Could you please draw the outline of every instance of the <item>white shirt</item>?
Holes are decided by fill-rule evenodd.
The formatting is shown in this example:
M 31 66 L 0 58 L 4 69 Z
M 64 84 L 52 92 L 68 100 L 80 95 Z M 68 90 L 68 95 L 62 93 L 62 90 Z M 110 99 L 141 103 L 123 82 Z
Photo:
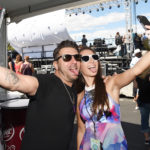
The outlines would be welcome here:
M 130 64 L 130 68 L 131 68 L 141 59 L 139 58 L 135 56 L 136 57 L 133 57 Z

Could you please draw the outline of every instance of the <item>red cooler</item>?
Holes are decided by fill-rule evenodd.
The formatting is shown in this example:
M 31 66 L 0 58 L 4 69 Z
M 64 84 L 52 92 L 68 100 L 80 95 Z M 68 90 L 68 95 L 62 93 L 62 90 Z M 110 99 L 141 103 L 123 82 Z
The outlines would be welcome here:
M 24 129 L 26 114 L 27 107 L 28 105 L 29 99 L 18 99 L 9 101 L 3 103 L 1 107 L 2 121 L 2 131 L 4 143 L 4 150 L 20 150 L 21 144 L 22 139 L 24 134 Z

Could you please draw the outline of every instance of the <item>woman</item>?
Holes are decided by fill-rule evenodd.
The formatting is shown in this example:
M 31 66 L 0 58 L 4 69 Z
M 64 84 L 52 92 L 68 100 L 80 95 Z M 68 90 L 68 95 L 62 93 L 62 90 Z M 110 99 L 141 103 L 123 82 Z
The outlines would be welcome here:
M 29 56 L 25 56 L 24 58 L 24 62 L 21 66 L 21 73 L 25 75 L 30 75 L 31 77 L 34 72 L 34 68 L 32 64 L 32 63 L 29 62 Z
M 88 48 L 84 48 L 80 50 L 81 58 L 81 64 L 80 69 L 81 75 L 75 85 L 78 91 L 77 114 L 78 125 L 77 142 L 77 149 L 80 150 L 127 150 L 127 143 L 121 126 L 120 119 L 120 110 L 119 99 L 120 89 L 128 84 L 138 75 L 147 68 L 150 64 L 150 52 L 146 55 L 132 68 L 128 70 L 123 73 L 115 75 L 110 78 L 104 83 L 102 77 L 102 72 L 100 68 L 100 62 L 98 61 L 98 57 L 92 49 Z
M 15 65 L 15 69 L 17 74 L 21 74 L 21 66 L 23 62 L 22 63 L 22 58 L 19 54 L 16 56 Z

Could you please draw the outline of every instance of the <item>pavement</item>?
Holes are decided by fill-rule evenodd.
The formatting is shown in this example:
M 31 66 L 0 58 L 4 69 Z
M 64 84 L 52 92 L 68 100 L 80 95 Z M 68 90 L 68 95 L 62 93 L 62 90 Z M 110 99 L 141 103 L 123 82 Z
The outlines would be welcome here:
M 140 114 L 139 110 L 135 110 L 135 103 L 134 103 L 132 98 L 128 98 L 124 97 L 125 98 L 120 98 L 120 102 L 121 116 L 121 121 L 124 132 L 128 143 L 128 150 L 150 150 L 150 146 L 145 146 L 144 143 L 144 136 L 140 131 Z M 77 126 L 75 123 L 74 128 L 73 139 L 72 141 L 70 150 L 76 150 L 76 138 Z M 149 123 L 150 125 L 150 120 Z
M 121 98 L 120 101 L 121 117 L 121 121 L 124 132 L 127 139 L 129 150 L 150 150 L 150 146 L 145 146 L 144 143 L 144 137 L 143 133 L 140 132 L 140 127 L 141 129 L 140 122 L 140 112 L 139 110 L 135 110 L 135 104 L 131 98 Z M 150 124 L 150 119 L 149 121 L 149 126 Z

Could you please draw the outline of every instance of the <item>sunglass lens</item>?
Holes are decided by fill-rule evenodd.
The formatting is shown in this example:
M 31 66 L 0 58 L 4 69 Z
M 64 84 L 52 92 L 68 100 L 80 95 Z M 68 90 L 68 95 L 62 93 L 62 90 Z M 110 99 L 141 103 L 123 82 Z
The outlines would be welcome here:
M 83 56 L 81 57 L 82 61 L 87 62 L 89 60 L 89 56 Z
M 67 54 L 68 55 L 63 55 L 63 60 L 66 61 L 66 62 L 71 60 L 72 56 Z
M 94 60 L 98 60 L 99 59 L 98 55 L 92 55 L 92 57 Z
M 77 55 L 74 55 L 75 60 L 77 61 L 81 61 L 81 56 L 79 54 L 75 54 Z

